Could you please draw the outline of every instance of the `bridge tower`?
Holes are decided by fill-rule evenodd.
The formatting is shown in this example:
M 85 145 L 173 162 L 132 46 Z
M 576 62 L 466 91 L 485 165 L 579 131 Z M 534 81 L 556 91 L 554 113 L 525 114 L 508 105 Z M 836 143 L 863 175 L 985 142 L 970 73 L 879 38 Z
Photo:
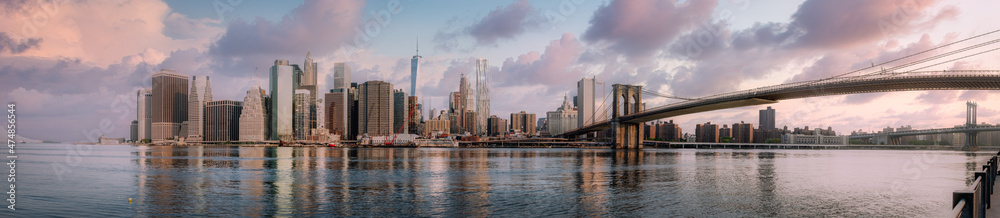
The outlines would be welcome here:
M 967 107 L 966 128 L 974 128 L 977 124 L 976 120 L 977 114 L 977 103 L 973 102 L 967 102 Z M 974 148 L 978 147 L 977 141 L 978 137 L 977 138 L 978 132 L 974 131 L 966 131 L 965 134 L 966 138 L 965 143 L 963 146 L 963 149 L 967 150 L 970 148 Z
M 610 121 L 612 133 L 614 140 L 614 148 L 619 149 L 641 149 L 643 146 L 643 123 L 630 123 L 622 122 L 620 117 L 637 113 L 643 110 L 642 105 L 641 90 L 642 86 L 638 86 L 618 84 L 613 84 L 613 102 L 612 117 Z

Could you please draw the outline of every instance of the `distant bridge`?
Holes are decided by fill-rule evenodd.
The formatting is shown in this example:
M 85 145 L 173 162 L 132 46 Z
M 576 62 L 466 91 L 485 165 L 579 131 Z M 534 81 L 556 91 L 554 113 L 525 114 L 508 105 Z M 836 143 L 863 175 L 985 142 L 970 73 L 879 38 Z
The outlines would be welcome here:
M 967 71 L 946 71 L 903 73 L 894 73 L 867 75 L 793 83 L 757 88 L 705 97 L 671 104 L 623 115 L 616 116 L 612 119 L 596 122 L 558 135 L 557 137 L 570 137 L 611 128 L 613 123 L 623 124 L 639 124 L 664 118 L 715 110 L 747 106 L 776 103 L 781 100 L 837 95 L 884 92 L 931 90 L 1000 90 L 1000 71 L 994 70 L 969 70 Z
M 572 137 L 602 130 L 611 129 L 615 148 L 639 148 L 643 147 L 642 123 L 669 117 L 715 110 L 773 103 L 783 100 L 824 96 L 868 93 L 931 90 L 1000 90 L 1000 70 L 921 71 L 929 68 L 999 50 L 1000 48 L 984 48 L 993 44 L 1000 43 L 1000 39 L 994 39 L 946 52 L 931 53 L 947 47 L 999 32 L 999 29 L 989 32 L 914 53 L 865 68 L 824 79 L 769 86 L 696 98 L 685 98 L 670 96 L 649 91 L 643 91 L 641 86 L 616 84 L 612 86 L 613 99 L 609 109 L 613 112 L 607 120 L 599 121 L 556 135 L 558 137 Z M 653 108 L 642 109 L 642 93 L 652 94 L 657 97 L 680 99 L 684 101 Z M 917 57 L 923 58 L 887 68 L 875 69 L 890 63 Z M 934 63 L 930 62 L 972 51 L 977 49 L 986 49 L 978 52 Z

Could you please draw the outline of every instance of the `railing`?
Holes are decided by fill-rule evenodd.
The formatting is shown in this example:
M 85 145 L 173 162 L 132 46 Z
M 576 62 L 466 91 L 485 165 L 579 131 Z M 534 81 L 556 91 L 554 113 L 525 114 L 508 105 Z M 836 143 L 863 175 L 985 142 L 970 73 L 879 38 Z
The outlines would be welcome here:
M 988 163 L 982 166 L 982 170 L 974 172 L 975 180 L 967 190 L 958 190 L 953 192 L 953 204 L 952 217 L 979 218 L 986 217 L 986 210 L 991 207 L 990 197 L 993 193 L 993 187 L 996 181 L 996 177 L 998 172 L 998 156 L 1000 156 L 1000 151 L 998 154 L 993 156 Z

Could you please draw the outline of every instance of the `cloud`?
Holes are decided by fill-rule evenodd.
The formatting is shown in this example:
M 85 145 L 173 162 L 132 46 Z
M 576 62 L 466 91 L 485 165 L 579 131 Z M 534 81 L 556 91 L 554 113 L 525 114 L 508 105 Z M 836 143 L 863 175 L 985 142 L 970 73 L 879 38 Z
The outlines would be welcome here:
M 434 40 L 436 49 L 447 51 L 452 51 L 458 49 L 460 45 L 459 41 L 466 36 L 471 36 L 477 45 L 481 45 L 496 46 L 498 41 L 515 39 L 518 36 L 530 30 L 538 28 L 548 23 L 548 19 L 542 16 L 541 12 L 535 9 L 528 0 L 520 0 L 512 4 L 505 6 L 499 6 L 480 19 L 470 24 L 465 24 L 457 17 L 451 19 L 447 22 L 448 26 L 436 32 Z
M 477 43 L 482 44 L 495 44 L 498 39 L 511 39 L 531 28 L 538 27 L 543 20 L 537 11 L 533 9 L 531 4 L 526 0 L 521 0 L 505 7 L 498 7 L 478 22 L 469 27 L 469 34 L 476 39 Z
M 558 84 L 568 84 L 567 79 L 575 80 L 582 77 L 582 72 L 573 66 L 582 52 L 583 47 L 572 33 L 564 33 L 560 39 L 550 41 L 549 45 L 545 49 L 544 53 L 533 51 L 520 55 L 516 58 L 509 58 L 503 61 L 500 71 L 491 78 L 491 82 L 500 86 L 519 86 L 524 85 L 547 84 L 551 85 Z
M 16 40 L 12 38 L 5 32 L 0 32 L 0 53 L 9 52 L 13 54 L 19 54 L 33 48 L 39 48 L 42 38 L 32 38 Z
M 909 34 L 916 30 L 932 27 L 942 21 L 955 18 L 958 14 L 957 8 L 948 5 L 937 11 L 929 10 L 938 1 L 869 1 L 863 0 L 829 1 L 810 0 L 803 3 L 792 17 L 791 28 L 798 35 L 795 46 L 815 48 L 826 48 L 849 47 L 883 39 L 891 38 L 897 35 Z
M 325 1 L 307 0 L 277 22 L 273 22 L 259 18 L 251 22 L 240 20 L 235 20 L 231 22 L 220 39 L 216 41 L 210 46 L 209 53 L 221 57 L 239 57 L 249 54 L 261 54 L 284 55 L 300 54 L 308 50 L 312 51 L 314 55 L 321 55 L 333 52 L 357 34 L 355 27 L 362 23 L 362 9 L 364 5 L 364 1 Z M 377 22 L 374 18 L 368 22 Z
M 636 0 L 632 1 L 614 1 L 597 9 L 590 21 L 590 25 L 581 38 L 586 42 L 593 44 L 605 44 L 610 49 L 629 58 L 647 59 L 657 51 L 661 49 L 683 32 L 692 29 L 698 24 L 708 20 L 717 4 L 717 1 L 688 1 L 679 4 L 675 1 Z

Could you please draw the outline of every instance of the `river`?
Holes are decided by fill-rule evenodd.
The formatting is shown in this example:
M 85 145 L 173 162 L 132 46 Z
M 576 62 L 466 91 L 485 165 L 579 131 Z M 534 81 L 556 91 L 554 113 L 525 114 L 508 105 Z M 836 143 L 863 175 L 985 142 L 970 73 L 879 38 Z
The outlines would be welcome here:
M 951 193 L 970 184 L 975 170 L 985 163 L 993 152 L 865 150 L 743 150 L 715 149 L 649 149 L 630 151 L 604 149 L 430 148 L 186 147 L 110 145 L 25 144 L 17 146 L 16 212 L 5 210 L 0 216 L 189 216 L 193 215 L 290 216 L 592 216 L 774 217 L 828 216 L 845 217 L 944 217 L 951 209 Z

